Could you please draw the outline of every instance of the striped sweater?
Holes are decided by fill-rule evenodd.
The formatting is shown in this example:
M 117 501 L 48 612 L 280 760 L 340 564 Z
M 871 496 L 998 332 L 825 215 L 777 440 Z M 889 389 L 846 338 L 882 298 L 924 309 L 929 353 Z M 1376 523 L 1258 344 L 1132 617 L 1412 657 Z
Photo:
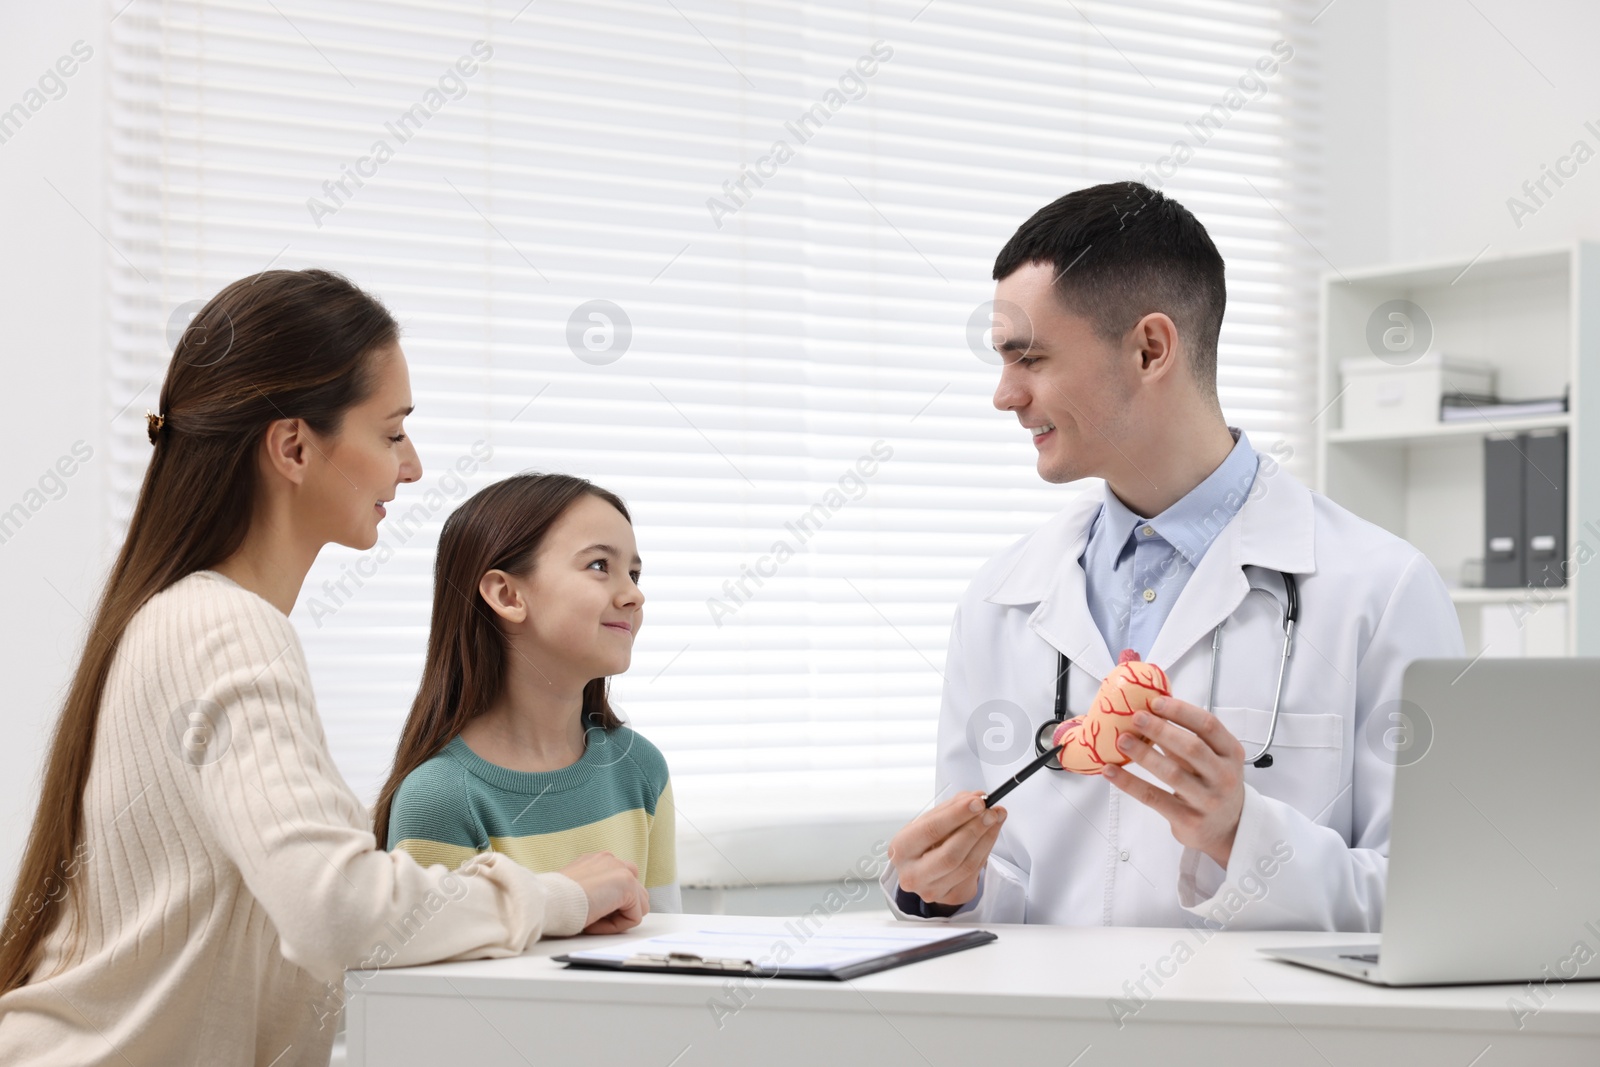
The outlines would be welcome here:
M 625 725 L 610 733 L 589 729 L 584 755 L 573 765 L 550 772 L 523 772 L 502 767 L 477 755 L 459 735 L 408 775 L 397 790 L 390 815 L 388 848 L 406 851 L 424 865 L 441 864 L 452 869 L 486 849 L 507 855 L 536 873 L 555 872 L 585 853 L 608 851 L 637 865 L 653 911 L 679 912 L 683 909 L 676 879 L 674 808 L 666 760 L 653 744 Z

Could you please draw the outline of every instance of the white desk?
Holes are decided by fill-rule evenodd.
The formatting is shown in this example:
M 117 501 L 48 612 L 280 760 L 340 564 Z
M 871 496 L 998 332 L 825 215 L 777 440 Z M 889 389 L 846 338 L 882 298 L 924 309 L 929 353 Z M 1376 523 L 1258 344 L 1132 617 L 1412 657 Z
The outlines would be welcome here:
M 743 1007 L 719 1026 L 708 1003 L 714 996 L 733 1006 L 718 978 L 567 970 L 546 957 L 613 939 L 580 938 L 543 941 L 523 956 L 365 973 L 348 1007 L 349 1067 L 406 1067 L 447 1063 L 489 1067 L 584 1063 L 652 1067 L 775 1064 L 946 1067 L 1181 1064 L 1238 1066 L 1245 1063 L 1424 1067 L 1600 1065 L 1600 982 L 1554 986 L 1543 1007 L 1517 1030 L 1507 999 L 1517 995 L 1534 1007 L 1521 986 L 1384 989 L 1263 958 L 1254 951 L 1261 946 L 1370 943 L 1368 934 L 1220 933 L 1203 942 L 1193 930 L 989 926 L 1001 939 L 993 944 L 840 983 L 772 979 L 754 986 Z M 737 929 L 775 921 L 748 917 L 654 914 L 619 940 L 695 928 Z M 830 918 L 822 929 L 895 922 L 846 914 Z M 1123 987 L 1142 978 L 1152 996 L 1139 1007 Z M 1137 1012 L 1113 1022 L 1112 997 Z M 1178 964 L 1172 954 L 1181 940 L 1193 956 Z M 1160 967 L 1161 986 L 1145 975 Z

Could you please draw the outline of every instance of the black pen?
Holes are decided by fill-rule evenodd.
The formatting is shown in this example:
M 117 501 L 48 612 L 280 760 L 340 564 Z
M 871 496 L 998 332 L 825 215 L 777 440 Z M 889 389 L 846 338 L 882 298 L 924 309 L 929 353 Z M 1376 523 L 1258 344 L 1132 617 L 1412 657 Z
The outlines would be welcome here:
M 991 808 L 1001 799 L 1025 780 L 1058 756 L 1064 745 L 1056 745 L 1030 763 L 997 789 L 985 797 L 985 808 Z

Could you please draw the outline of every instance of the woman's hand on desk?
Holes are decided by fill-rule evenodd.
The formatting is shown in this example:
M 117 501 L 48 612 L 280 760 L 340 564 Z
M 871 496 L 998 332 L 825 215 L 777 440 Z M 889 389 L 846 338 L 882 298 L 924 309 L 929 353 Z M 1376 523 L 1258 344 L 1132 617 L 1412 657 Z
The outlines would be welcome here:
M 1002 807 L 985 810 L 982 792 L 968 791 L 959 794 L 908 823 L 891 840 L 887 857 L 895 864 L 900 887 L 928 902 L 961 905 L 972 899 L 977 893 L 979 876 L 998 837 L 1006 812 Z
M 637 866 L 632 862 L 618 858 L 608 851 L 584 854 L 558 872 L 577 882 L 585 891 L 589 908 L 583 932 L 589 934 L 609 934 L 623 932 L 637 925 L 649 911 L 648 892 L 639 880 Z

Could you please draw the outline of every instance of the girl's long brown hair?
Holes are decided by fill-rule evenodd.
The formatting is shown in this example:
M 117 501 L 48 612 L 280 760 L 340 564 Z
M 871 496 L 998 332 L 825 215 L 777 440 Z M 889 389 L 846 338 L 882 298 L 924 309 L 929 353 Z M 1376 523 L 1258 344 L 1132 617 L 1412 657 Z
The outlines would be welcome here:
M 581 478 L 560 474 L 520 474 L 498 482 L 474 494 L 450 515 L 442 527 L 436 557 L 430 633 L 420 687 L 403 728 L 393 765 L 374 807 L 374 829 L 378 848 L 387 848 L 392 801 L 402 782 L 417 767 L 440 752 L 473 718 L 487 710 L 503 690 L 509 638 L 477 590 L 482 576 L 492 569 L 523 577 L 532 570 L 537 551 L 549 529 L 574 502 L 588 494 L 612 504 L 631 523 L 625 503 L 616 495 Z M 609 705 L 607 678 L 588 681 L 582 695 L 582 714 L 586 722 L 610 732 L 623 724 Z
M 70 877 L 83 831 L 83 796 L 90 771 L 100 707 L 113 655 L 131 619 L 150 598 L 190 573 L 220 564 L 240 547 L 250 526 L 258 482 L 257 447 L 270 423 L 283 418 L 299 418 L 321 435 L 338 434 L 345 411 L 367 399 L 375 386 L 374 353 L 397 340 L 398 324 L 378 301 L 335 273 L 319 270 L 273 270 L 234 282 L 213 297 L 188 324 L 174 351 L 160 395 L 161 426 L 149 429 L 153 450 L 123 542 L 99 601 L 48 752 L 39 802 L 0 940 L 0 995 L 28 982 L 45 937 L 63 918 L 63 901 L 83 902 Z

